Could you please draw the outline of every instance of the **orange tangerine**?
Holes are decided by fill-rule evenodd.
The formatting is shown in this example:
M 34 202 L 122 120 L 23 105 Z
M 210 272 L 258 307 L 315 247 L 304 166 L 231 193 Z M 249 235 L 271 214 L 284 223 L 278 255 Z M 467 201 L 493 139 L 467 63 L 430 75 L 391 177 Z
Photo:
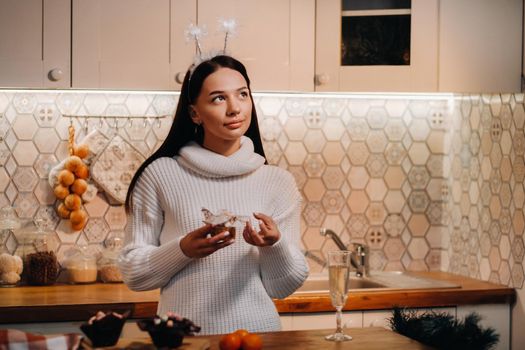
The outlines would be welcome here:
M 254 333 L 252 333 L 245 335 L 242 339 L 241 343 L 242 347 L 242 350 L 258 350 L 262 349 L 262 340 L 260 336 Z
M 81 198 L 79 195 L 75 194 L 69 194 L 64 200 L 65 207 L 70 210 L 76 210 L 80 209 L 82 203 Z
M 236 334 L 235 333 L 231 333 L 229 334 L 223 335 L 220 340 L 219 345 L 220 350 L 239 350 L 241 345 L 241 341 L 240 337 Z
M 74 182 L 75 178 L 75 176 L 71 171 L 64 169 L 65 170 L 61 170 L 58 175 L 58 180 L 61 185 L 65 186 L 69 186 Z

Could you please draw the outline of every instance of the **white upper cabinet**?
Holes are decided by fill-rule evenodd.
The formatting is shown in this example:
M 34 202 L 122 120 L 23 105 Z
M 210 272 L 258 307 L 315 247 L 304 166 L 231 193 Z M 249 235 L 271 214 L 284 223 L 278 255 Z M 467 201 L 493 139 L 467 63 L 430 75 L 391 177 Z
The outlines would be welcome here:
M 168 89 L 170 85 L 170 0 L 73 0 L 72 39 L 72 87 L 79 88 L 158 89 Z
M 519 92 L 521 88 L 520 84 L 522 57 L 522 21 L 523 9 L 522 0 L 440 0 L 439 70 L 439 90 L 455 92 Z
M 233 18 L 238 22 L 237 35 L 229 40 L 228 52 L 246 65 L 254 91 L 442 92 L 519 92 L 521 88 L 523 29 L 523 0 L 214 0 L 0 0 L 0 87 L 41 88 L 84 88 L 150 90 L 178 90 L 195 53 L 195 43 L 186 41 L 184 32 L 190 23 L 207 26 L 208 35 L 203 41 L 204 51 L 223 49 L 224 35 L 218 31 L 218 20 Z
M 179 89 L 186 71 L 194 59 L 195 43 L 186 41 L 184 32 L 190 23 L 208 26 L 208 35 L 203 41 L 203 51 L 222 49 L 224 36 L 217 32 L 219 18 L 235 18 L 239 24 L 238 35 L 229 41 L 228 52 L 241 60 L 246 65 L 255 90 L 313 90 L 314 30 L 315 0 L 272 0 L 266 1 L 242 0 L 73 0 L 73 63 L 72 86 L 76 88 L 163 89 Z
M 315 71 L 316 91 L 394 91 L 415 92 L 436 91 L 438 87 L 437 55 L 438 51 L 438 0 L 389 0 L 381 0 L 372 2 L 367 0 L 317 0 L 316 25 L 316 34 Z
M 70 86 L 70 0 L 0 0 L 0 87 L 55 88 L 65 88 Z
M 222 49 L 224 42 L 224 36 L 216 31 L 219 18 L 235 18 L 238 23 L 238 34 L 228 42 L 228 52 L 245 64 L 252 83 L 253 90 L 294 90 L 313 91 L 314 57 L 315 0 L 198 0 L 198 23 L 207 25 L 209 34 L 204 43 L 205 49 Z
M 181 85 L 185 74 L 193 60 L 195 53 L 195 46 L 193 42 L 187 42 L 185 36 L 185 31 L 191 23 L 197 24 L 197 0 L 171 0 L 170 52 L 170 74 L 169 81 L 171 90 L 180 90 Z
M 461 92 L 468 93 L 519 92 L 521 88 L 522 56 L 522 25 L 523 5 L 522 0 L 371 0 L 317 0 L 316 33 L 316 91 L 346 91 Z M 408 41 L 407 63 L 395 61 L 403 54 L 395 51 L 404 47 Z M 405 23 L 410 16 L 409 40 L 403 39 Z

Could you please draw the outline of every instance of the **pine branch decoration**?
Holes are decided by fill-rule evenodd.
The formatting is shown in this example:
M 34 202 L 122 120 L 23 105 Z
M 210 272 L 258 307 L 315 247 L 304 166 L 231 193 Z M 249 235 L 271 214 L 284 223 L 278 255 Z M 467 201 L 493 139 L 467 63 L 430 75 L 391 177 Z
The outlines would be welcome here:
M 398 308 L 394 308 L 392 317 L 389 319 L 392 330 L 425 344 L 439 349 L 456 350 L 489 350 L 499 342 L 499 336 L 493 328 L 489 327 L 485 329 L 479 325 L 481 319 L 480 315 L 474 312 L 466 316 L 464 320 L 459 320 L 447 313 L 439 313 L 432 311 L 417 315 L 415 311 Z

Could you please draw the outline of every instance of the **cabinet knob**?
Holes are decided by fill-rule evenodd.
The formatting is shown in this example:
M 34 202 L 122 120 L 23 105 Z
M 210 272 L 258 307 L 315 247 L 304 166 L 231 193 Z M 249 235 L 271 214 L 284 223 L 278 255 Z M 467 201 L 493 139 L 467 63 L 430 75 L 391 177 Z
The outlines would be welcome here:
M 48 74 L 48 79 L 52 81 L 58 81 L 62 79 L 63 75 L 63 71 L 59 68 L 55 68 L 51 70 L 50 70 Z
M 315 84 L 319 86 L 328 84 L 330 80 L 330 76 L 328 74 L 322 73 L 320 74 L 316 74 L 315 77 Z
M 178 84 L 182 84 L 184 80 L 185 74 L 187 74 L 183 72 L 179 72 L 175 74 L 175 80 Z

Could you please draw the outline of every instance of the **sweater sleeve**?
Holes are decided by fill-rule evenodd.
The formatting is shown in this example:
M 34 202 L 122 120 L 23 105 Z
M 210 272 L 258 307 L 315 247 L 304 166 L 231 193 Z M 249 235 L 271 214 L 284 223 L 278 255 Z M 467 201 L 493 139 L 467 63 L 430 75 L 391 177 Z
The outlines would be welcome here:
M 138 291 L 161 288 L 169 282 L 172 277 L 192 260 L 182 252 L 179 243 L 182 236 L 160 245 L 160 235 L 164 226 L 164 215 L 159 194 L 159 187 L 155 181 L 157 177 L 152 168 L 153 162 L 141 175 L 133 191 L 124 245 L 119 257 L 119 267 L 122 273 L 123 279 L 130 289 Z
M 302 285 L 308 274 L 308 266 L 304 256 L 299 247 L 300 241 L 300 221 L 301 197 L 291 174 L 286 172 L 277 183 L 274 206 L 275 210 L 272 216 L 281 233 L 281 239 L 272 246 L 259 248 L 262 280 L 266 290 L 272 298 L 283 298 L 291 294 Z

